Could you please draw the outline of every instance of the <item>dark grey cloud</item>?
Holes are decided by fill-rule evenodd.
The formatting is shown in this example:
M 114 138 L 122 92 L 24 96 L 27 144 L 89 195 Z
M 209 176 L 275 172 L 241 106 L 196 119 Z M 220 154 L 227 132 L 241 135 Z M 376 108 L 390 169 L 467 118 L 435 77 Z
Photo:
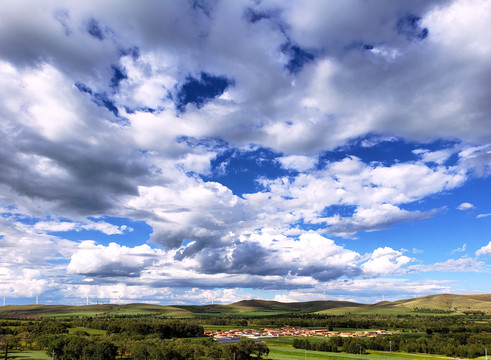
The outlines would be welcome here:
M 345 265 L 347 266 L 330 266 L 328 263 L 324 266 L 309 266 L 298 269 L 291 270 L 292 275 L 303 276 L 310 276 L 317 280 L 322 282 L 326 282 L 337 279 L 343 277 L 353 278 L 361 275 L 363 271 L 359 268 L 354 266 Z
M 244 242 L 246 243 L 236 243 L 234 248 L 231 252 L 229 248 L 207 249 L 198 253 L 195 257 L 198 261 L 200 265 L 200 270 L 205 273 L 211 274 L 220 273 L 259 275 L 284 275 L 288 273 L 288 266 L 271 264 L 271 252 L 256 243 Z
M 4 135 L 5 141 L 0 152 L 0 181 L 9 187 L 20 196 L 49 202 L 55 205 L 53 209 L 59 213 L 77 213 L 81 215 L 102 214 L 119 205 L 118 197 L 128 195 L 138 195 L 137 183 L 145 182 L 144 178 L 150 176 L 152 172 L 151 167 L 143 161 L 141 154 L 131 151 L 120 152 L 122 144 L 113 141 L 91 148 L 83 139 L 69 143 L 53 143 L 26 129 L 21 129 L 22 138 L 12 137 L 12 133 Z M 49 171 L 43 172 L 36 168 L 40 161 L 49 161 L 51 167 L 58 167 L 64 172 L 63 176 Z M 107 132 L 107 138 L 112 138 L 111 134 Z M 112 136 L 118 136 L 117 131 Z
M 285 277 L 277 278 L 279 277 L 266 278 L 259 276 L 245 276 L 240 278 L 234 277 L 226 277 L 224 276 L 219 279 L 213 278 L 193 278 L 179 279 L 177 278 L 165 280 L 159 280 L 155 281 L 150 284 L 153 288 L 169 287 L 184 288 L 192 288 L 197 287 L 203 289 L 214 289 L 218 287 L 223 288 L 247 288 L 269 290 L 284 290 L 307 289 L 313 286 L 310 284 L 303 284 L 296 282 L 290 280 L 293 280 Z

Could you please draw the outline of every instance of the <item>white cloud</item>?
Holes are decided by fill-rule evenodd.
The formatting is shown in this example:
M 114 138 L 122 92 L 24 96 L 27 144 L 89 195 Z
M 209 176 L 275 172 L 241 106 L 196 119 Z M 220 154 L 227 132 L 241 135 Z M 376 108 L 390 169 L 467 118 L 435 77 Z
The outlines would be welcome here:
M 422 280 L 414 280 L 399 278 L 382 278 L 372 279 L 337 280 L 317 286 L 314 291 L 308 290 L 292 290 L 286 293 L 273 296 L 275 301 L 289 302 L 306 301 L 328 299 L 329 300 L 350 301 L 367 304 L 374 303 L 381 301 L 383 296 L 385 300 L 394 301 L 406 297 L 411 297 L 439 293 L 449 293 L 451 288 L 449 281 L 438 281 L 426 279 Z
M 361 268 L 366 276 L 379 276 L 385 274 L 393 274 L 398 272 L 401 267 L 409 263 L 412 259 L 408 257 L 401 254 L 403 253 L 388 247 L 383 248 L 379 248 L 373 251 L 368 261 L 361 265 Z
M 491 240 L 489 243 L 476 251 L 476 256 L 481 256 L 491 254 Z
M 462 203 L 456 208 L 459 210 L 464 210 L 462 211 L 469 210 L 475 208 L 475 206 L 473 204 L 466 202 Z
M 465 252 L 467 247 L 467 245 L 465 242 L 462 246 L 462 247 L 454 249 L 453 251 L 452 249 L 452 253 L 461 252 Z
M 245 196 L 251 206 L 268 215 L 274 213 L 277 217 L 279 209 L 289 215 L 284 218 L 271 218 L 270 222 L 278 225 L 278 221 L 293 222 L 300 219 L 316 224 L 323 223 L 327 224 L 326 231 L 345 236 L 351 235 L 359 231 L 383 229 L 396 222 L 428 218 L 438 212 L 438 208 L 424 212 L 403 210 L 398 205 L 414 202 L 430 195 L 462 185 L 466 178 L 465 172 L 456 167 L 443 167 L 431 168 L 422 163 L 400 163 L 389 166 L 378 164 L 367 165 L 357 158 L 349 157 L 339 161 L 328 163 L 324 169 L 301 174 L 293 178 L 263 179 L 262 184 L 268 189 L 268 193 L 249 194 Z M 332 205 L 353 206 L 352 214 L 345 215 L 326 211 Z
M 300 155 L 290 155 L 292 156 L 287 156 L 279 158 L 278 160 L 284 168 L 289 169 L 294 169 L 302 172 L 313 168 L 317 162 L 316 158 Z
M 171 289 L 153 289 L 147 286 L 141 285 L 131 285 L 121 282 L 117 282 L 109 285 L 98 284 L 84 285 L 69 285 L 64 289 L 62 291 L 67 298 L 75 298 L 84 299 L 83 304 L 88 299 L 90 305 L 101 299 L 109 299 L 111 302 L 120 303 L 134 302 L 135 299 L 141 299 L 144 293 L 144 297 L 154 298 L 159 300 L 171 293 Z
M 30 297 L 34 298 L 37 294 L 39 296 L 50 288 L 56 285 L 54 281 L 43 278 L 43 274 L 40 270 L 28 269 L 29 268 L 19 269 L 0 266 L 0 273 L 1 277 L 0 284 L 0 293 L 7 297 Z
M 491 173 L 491 168 L 490 164 L 491 158 L 491 145 L 487 144 L 486 145 L 470 147 L 463 149 L 459 154 L 459 164 L 462 168 L 466 168 L 470 172 L 476 176 L 480 177 L 489 176 Z
M 432 151 L 425 149 L 418 149 L 413 151 L 416 155 L 419 155 L 424 163 L 432 163 L 432 162 L 440 165 L 445 163 L 449 158 L 450 156 L 454 154 L 455 150 L 453 149 L 446 149 L 434 151 Z
M 34 224 L 34 230 L 42 232 L 65 232 L 72 231 L 91 230 L 98 231 L 106 235 L 120 235 L 128 231 L 134 230 L 125 225 L 118 226 L 102 221 L 90 221 L 86 223 L 71 222 L 63 221 L 58 221 L 40 221 Z
M 247 225 L 247 221 L 251 216 L 245 202 L 240 198 L 236 196 L 226 187 L 216 182 L 204 182 L 198 179 L 181 176 L 175 179 L 174 183 L 166 187 L 162 186 L 139 187 L 139 197 L 132 198 L 128 202 L 127 207 L 135 212 L 144 211 L 154 214 L 148 221 L 153 227 L 154 231 L 151 236 L 152 241 L 170 248 L 175 248 L 180 246 L 184 240 L 191 239 L 200 242 L 219 242 L 231 232 L 240 231 L 242 227 Z
M 67 267 L 67 274 L 78 274 L 92 276 L 118 277 L 119 276 L 127 277 L 138 276 L 142 270 L 156 262 L 156 257 L 161 253 L 157 250 L 153 250 L 147 245 L 138 246 L 131 248 L 114 243 L 111 243 L 106 247 L 102 245 L 96 245 L 94 241 L 87 240 L 80 243 L 76 252 L 71 256 L 71 260 Z
M 489 271 L 489 266 L 485 263 L 474 258 L 464 256 L 457 259 L 449 259 L 445 261 L 429 265 L 411 265 L 408 270 L 425 272 L 431 271 L 444 272 L 476 272 Z

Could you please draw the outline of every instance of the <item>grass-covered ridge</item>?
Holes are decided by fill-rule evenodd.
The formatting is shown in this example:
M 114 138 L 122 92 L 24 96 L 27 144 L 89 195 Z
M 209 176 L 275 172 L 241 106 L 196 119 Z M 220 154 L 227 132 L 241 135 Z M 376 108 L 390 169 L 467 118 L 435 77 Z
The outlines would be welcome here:
M 460 314 L 476 312 L 491 314 L 491 294 L 465 295 L 439 294 L 401 300 L 392 302 L 386 301 L 375 304 L 364 304 L 345 301 L 317 301 L 285 303 L 265 300 L 245 300 L 225 305 L 212 304 L 204 305 L 183 305 L 165 306 L 153 304 L 138 303 L 130 304 L 104 304 L 80 306 L 56 305 L 9 305 L 0 307 L 0 317 L 54 317 L 120 315 L 159 315 L 171 317 L 220 316 L 224 315 L 229 316 L 239 315 L 248 316 L 272 314 L 303 313 L 344 314 L 348 313 L 359 314 L 387 313 L 400 314 Z

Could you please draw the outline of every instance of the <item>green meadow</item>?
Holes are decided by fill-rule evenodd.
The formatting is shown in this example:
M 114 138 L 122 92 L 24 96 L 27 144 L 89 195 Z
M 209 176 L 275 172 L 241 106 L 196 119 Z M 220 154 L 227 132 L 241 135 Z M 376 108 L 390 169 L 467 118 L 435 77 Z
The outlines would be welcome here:
M 51 357 L 47 355 L 44 351 L 10 351 L 9 354 L 8 359 L 29 360 L 51 360 Z M 3 359 L 3 354 L 2 357 Z
M 268 344 L 270 351 L 267 359 L 276 360 L 298 360 L 313 359 L 336 360 L 351 360 L 355 359 L 376 360 L 399 360 L 403 359 L 426 360 L 424 359 L 433 360 L 447 360 L 452 358 L 442 356 L 426 354 L 414 354 L 390 352 L 374 351 L 370 351 L 366 354 L 361 355 L 341 353 L 337 353 L 313 351 L 292 348 L 292 347 L 276 345 L 272 345 Z

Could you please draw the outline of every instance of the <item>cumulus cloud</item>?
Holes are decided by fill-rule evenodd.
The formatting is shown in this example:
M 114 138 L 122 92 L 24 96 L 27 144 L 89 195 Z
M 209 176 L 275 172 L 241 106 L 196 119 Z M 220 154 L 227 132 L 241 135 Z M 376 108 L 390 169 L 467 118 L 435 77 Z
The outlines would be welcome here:
M 290 275 L 302 277 L 310 277 L 314 279 L 324 281 L 344 276 L 353 276 L 358 275 L 359 271 L 357 264 L 360 260 L 360 255 L 337 245 L 333 241 L 315 233 L 305 233 L 299 236 L 298 241 L 267 229 L 259 233 L 243 236 L 231 247 L 204 251 L 197 256 L 203 270 L 210 273 L 223 272 L 257 275 L 279 275 L 283 276 Z
M 0 284 L 0 292 L 7 297 L 29 297 L 33 298 L 43 293 L 52 287 L 56 286 L 55 281 L 43 278 L 42 272 L 39 270 L 29 269 L 25 268 L 20 270 L 18 269 L 8 267 L 0 266 L 0 273 L 1 277 Z
M 402 252 L 392 249 L 388 247 L 378 248 L 370 255 L 370 259 L 361 266 L 363 271 L 366 276 L 378 276 L 384 274 L 393 274 L 397 272 L 403 265 L 405 265 L 411 261 L 409 257 L 402 255 Z
M 476 256 L 479 256 L 491 254 L 491 240 L 489 243 L 478 250 L 476 252 Z
M 181 176 L 177 182 L 168 187 L 156 186 L 147 187 L 141 186 L 139 190 L 140 196 L 129 201 L 126 207 L 137 215 L 140 211 L 151 212 L 153 216 L 145 219 L 155 228 L 151 238 L 153 242 L 163 245 L 168 248 L 177 248 L 186 240 L 192 239 L 198 242 L 194 247 L 203 246 L 203 242 L 209 246 L 219 243 L 232 231 L 239 231 L 251 216 L 248 209 L 243 200 L 235 195 L 226 187 L 216 182 L 204 182 L 198 179 Z
M 292 155 L 290 156 L 282 157 L 278 159 L 282 166 L 287 169 L 292 169 L 300 171 L 305 171 L 313 168 L 317 161 L 316 159 L 311 157 L 299 155 Z
M 469 210 L 475 208 L 475 206 L 473 204 L 466 202 L 462 203 L 456 208 L 459 210 L 464 210 L 462 211 Z
M 134 286 L 146 286 L 154 288 L 169 287 L 191 288 L 195 287 L 212 289 L 218 287 L 228 288 L 245 287 L 260 289 L 278 289 L 311 288 L 321 283 L 345 277 L 352 278 L 364 273 L 368 276 L 377 276 L 383 274 L 396 274 L 410 259 L 390 248 L 379 249 L 370 255 L 367 262 L 365 256 L 337 245 L 333 241 L 313 232 L 302 233 L 297 240 L 285 236 L 274 229 L 264 229 L 260 232 L 245 234 L 234 242 L 216 249 L 204 248 L 193 252 L 192 256 L 183 257 L 183 253 L 194 244 L 188 244 L 177 249 L 166 251 L 152 249 L 146 245 L 130 248 L 112 243 L 107 246 L 97 245 L 92 241 L 83 241 L 72 255 L 67 270 L 69 274 L 83 275 L 95 285 L 104 285 L 109 278 L 126 277 L 127 284 Z
M 62 260 L 70 253 L 75 246 L 73 242 L 62 240 L 43 234 L 39 234 L 30 227 L 1 216 L 0 221 L 0 292 L 8 297 L 32 297 L 43 293 L 60 285 L 54 280 L 64 272 L 63 265 L 56 266 L 52 262 Z
M 138 276 L 142 270 L 154 263 L 160 251 L 153 250 L 147 245 L 143 245 L 131 248 L 114 243 L 111 243 L 106 247 L 102 245 L 96 245 L 94 241 L 87 240 L 80 243 L 76 252 L 71 256 L 71 260 L 67 267 L 68 274 L 74 274 L 90 276 L 95 276 L 116 277 L 120 276 L 129 277 Z
M 364 230 L 376 230 L 388 227 L 393 223 L 427 218 L 437 213 L 440 209 L 431 209 L 427 211 L 410 211 L 401 209 L 400 205 L 413 202 L 435 193 L 460 186 L 466 179 L 466 174 L 460 168 L 439 166 L 435 170 L 422 163 L 403 163 L 386 166 L 379 164 L 366 164 L 356 157 L 348 157 L 339 161 L 329 163 L 322 169 L 291 178 L 263 179 L 262 183 L 268 193 L 249 194 L 245 196 L 249 203 L 263 212 L 277 214 L 279 208 L 288 213 L 288 217 L 281 219 L 275 218 L 275 222 L 281 221 L 290 222 L 292 218 L 315 224 L 326 224 L 326 232 L 344 236 L 348 236 Z M 338 205 L 354 207 L 354 211 L 347 216 L 335 210 Z

